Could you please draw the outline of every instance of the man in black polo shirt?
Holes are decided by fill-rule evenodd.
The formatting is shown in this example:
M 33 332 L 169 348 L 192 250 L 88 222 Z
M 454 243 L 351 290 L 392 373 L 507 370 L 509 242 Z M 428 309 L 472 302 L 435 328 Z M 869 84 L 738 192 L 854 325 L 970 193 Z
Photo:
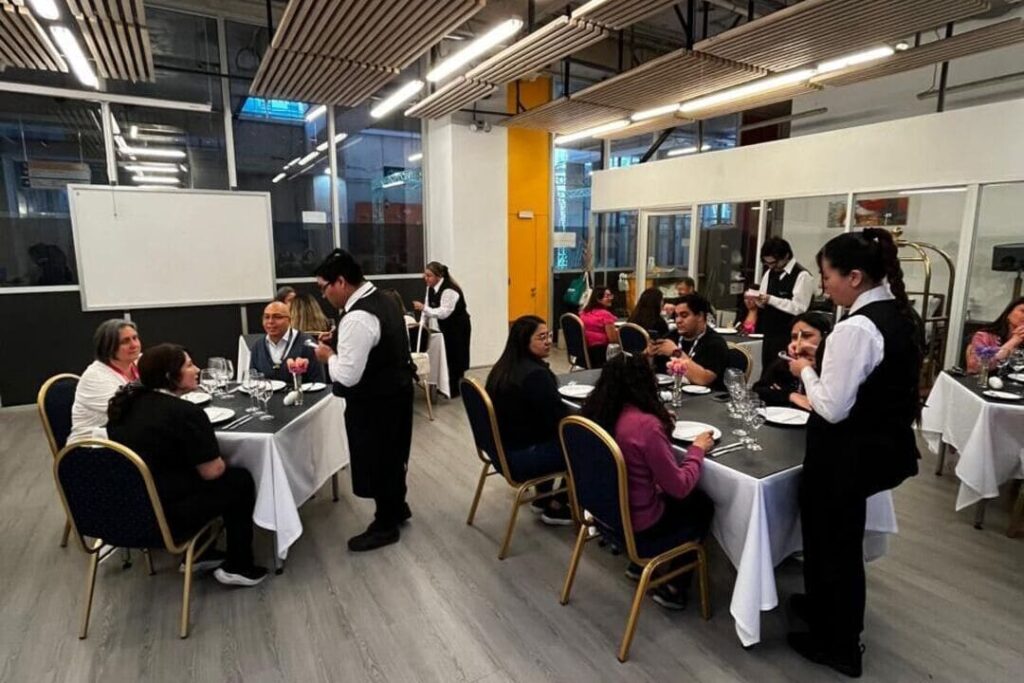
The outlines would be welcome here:
M 691 383 L 716 388 L 724 387 L 723 380 L 728 358 L 728 347 L 723 337 L 707 324 L 707 317 L 710 312 L 710 303 L 699 294 L 691 293 L 681 297 L 675 308 L 676 334 L 673 338 L 652 342 L 648 352 L 655 357 L 659 369 L 663 369 L 668 358 L 685 356 L 690 359 L 686 375 Z
M 406 501 L 406 473 L 411 444 L 414 367 L 410 354 L 408 333 L 399 306 L 364 278 L 361 268 L 347 251 L 335 249 L 315 271 L 322 295 L 340 311 L 336 333 L 322 335 L 316 351 L 317 358 L 327 366 L 334 393 L 346 399 L 345 424 L 350 448 L 353 491 L 358 497 L 371 498 L 376 502 L 375 518 L 365 532 L 348 540 L 348 548 L 353 551 L 366 551 L 397 542 L 400 537 L 399 526 L 412 516 Z

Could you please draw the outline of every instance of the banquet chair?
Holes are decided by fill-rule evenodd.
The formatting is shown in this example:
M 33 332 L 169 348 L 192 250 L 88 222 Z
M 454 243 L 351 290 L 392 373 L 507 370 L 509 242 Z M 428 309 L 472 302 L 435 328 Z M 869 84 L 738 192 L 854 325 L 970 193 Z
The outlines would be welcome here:
M 579 369 L 591 369 L 590 360 L 585 338 L 584 323 L 577 315 L 570 313 L 561 315 L 560 322 L 561 330 L 566 343 L 567 354 L 570 365 L 570 372 Z
M 641 354 L 645 352 L 650 342 L 650 337 L 647 331 L 640 326 L 633 323 L 626 322 L 619 329 L 619 341 L 623 352 L 633 355 Z
M 430 340 L 430 333 L 419 334 L 420 326 L 407 328 L 410 340 L 411 356 L 416 369 L 416 384 L 423 390 L 428 410 L 429 421 L 434 421 L 429 383 L 431 368 L 430 360 L 428 352 Z
M 1024 482 L 1018 482 L 1018 494 L 1012 510 L 1007 530 L 1007 536 L 1011 538 L 1016 537 L 1019 532 L 1024 514 Z
M 643 567 L 618 654 L 619 662 L 626 662 L 645 594 L 649 591 L 688 571 L 698 569 L 702 618 L 710 619 L 710 598 L 706 550 L 700 542 L 685 540 L 672 534 L 652 539 L 638 539 L 633 532 L 629 508 L 627 470 L 621 451 L 611 436 L 594 422 L 578 416 L 571 416 L 562 420 L 559 426 L 560 437 L 567 466 L 570 498 L 575 519 L 582 520 L 559 602 L 567 605 L 585 542 L 595 538 L 610 538 L 626 549 L 630 561 Z M 654 573 L 658 568 L 683 555 L 696 555 L 696 559 L 654 578 Z
M 188 636 L 190 595 L 194 561 L 218 538 L 222 525 L 219 518 L 212 518 L 191 535 L 177 538 L 171 532 L 149 468 L 137 454 L 122 445 L 103 439 L 87 439 L 70 444 L 59 452 L 54 463 L 54 474 L 65 510 L 82 548 L 89 556 L 79 638 L 84 639 L 87 635 L 100 551 L 105 544 L 123 548 L 143 549 L 150 575 L 155 573 L 149 549 L 162 548 L 173 554 L 185 554 L 183 596 L 180 623 L 180 638 Z
M 77 375 L 65 373 L 52 376 L 41 386 L 37 396 L 37 406 L 45 435 L 50 448 L 52 457 L 56 458 L 60 450 L 64 448 L 72 428 L 72 408 L 79 379 Z M 66 547 L 71 529 L 70 521 L 66 520 L 61 538 L 60 547 Z
M 749 385 L 754 362 L 749 350 L 740 345 L 729 342 L 726 360 L 726 367 L 737 369 L 744 373 L 745 379 L 745 383 Z
M 461 383 L 462 397 L 478 455 L 483 465 L 467 521 L 467 525 L 472 525 L 487 477 L 498 474 L 517 492 L 512 504 L 510 517 L 502 545 L 497 558 L 502 560 L 506 557 L 517 519 L 519 507 L 539 499 L 548 498 L 568 490 L 564 486 L 548 492 L 528 495 L 527 491 L 538 484 L 566 477 L 563 471 L 520 482 L 510 471 L 506 454 L 500 435 L 493 404 L 485 389 L 476 381 L 470 378 L 462 378 Z

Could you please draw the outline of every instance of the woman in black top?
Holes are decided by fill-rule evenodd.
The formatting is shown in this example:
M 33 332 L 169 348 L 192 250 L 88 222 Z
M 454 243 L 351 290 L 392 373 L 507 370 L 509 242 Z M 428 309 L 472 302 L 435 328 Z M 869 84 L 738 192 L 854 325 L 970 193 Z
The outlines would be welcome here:
M 512 477 L 521 481 L 565 470 L 565 463 L 558 437 L 558 423 L 568 412 L 560 397 L 556 379 L 545 360 L 551 352 L 551 335 L 544 320 L 528 314 L 517 319 L 511 326 L 504 351 L 489 373 L 486 383 L 486 389 L 492 401 Z M 567 496 L 563 495 L 535 501 L 534 509 L 542 512 L 542 522 L 555 525 L 572 524 Z M 551 491 L 552 485 L 548 483 L 537 487 L 538 492 Z
M 662 315 L 662 305 L 664 297 L 660 289 L 652 287 L 645 290 L 641 295 L 634 309 L 627 322 L 638 325 L 647 331 L 651 339 L 657 339 L 664 338 L 669 332 L 668 324 Z
M 161 344 L 146 351 L 138 363 L 140 380 L 123 388 L 110 400 L 107 431 L 109 438 L 130 448 L 145 461 L 151 472 L 172 533 L 177 540 L 195 534 L 210 518 L 223 517 L 227 540 L 226 559 L 210 548 L 196 564 L 197 568 L 216 567 L 215 578 L 225 585 L 253 586 L 265 579 L 266 569 L 254 565 L 252 550 L 252 516 L 255 503 L 253 480 L 246 470 L 227 466 L 221 457 L 213 428 L 203 409 L 179 397 L 197 388 L 199 371 L 183 347 L 170 344 Z
M 810 405 L 803 390 L 802 382 L 791 374 L 788 361 L 777 357 L 763 372 L 761 378 L 753 385 L 753 389 L 768 406 L 798 407 L 810 411 Z M 828 316 L 819 312 L 806 312 L 796 317 L 792 326 L 787 354 L 793 358 L 805 358 L 814 361 L 818 347 L 832 329 L 832 323 Z
M 445 351 L 449 377 L 450 394 L 452 398 L 459 395 L 460 382 L 470 363 L 471 322 L 466 305 L 465 296 L 461 288 L 450 275 L 447 266 L 436 261 L 426 264 L 424 278 L 428 288 L 428 300 L 426 304 L 418 301 L 413 302 L 414 309 L 437 321 L 439 331 L 444 335 Z

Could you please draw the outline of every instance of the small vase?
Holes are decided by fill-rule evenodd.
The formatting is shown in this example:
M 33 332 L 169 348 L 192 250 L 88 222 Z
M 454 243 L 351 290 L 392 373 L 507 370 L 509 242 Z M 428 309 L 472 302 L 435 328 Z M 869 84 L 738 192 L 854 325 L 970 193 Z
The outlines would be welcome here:
M 979 388 L 986 389 L 988 388 L 988 383 L 990 371 L 989 366 L 987 361 L 981 361 L 980 368 L 977 376 Z
M 682 405 L 682 397 L 683 377 L 679 375 L 674 375 L 673 380 L 672 399 L 671 403 L 673 407 L 677 408 Z
M 302 376 L 298 374 L 293 374 L 293 386 L 296 393 L 296 397 L 294 405 L 299 406 L 303 405 L 302 378 Z

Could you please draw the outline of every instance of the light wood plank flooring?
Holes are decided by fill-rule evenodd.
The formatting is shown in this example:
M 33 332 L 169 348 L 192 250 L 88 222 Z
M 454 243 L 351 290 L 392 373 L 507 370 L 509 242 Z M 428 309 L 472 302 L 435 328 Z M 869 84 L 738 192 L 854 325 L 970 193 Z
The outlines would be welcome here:
M 285 572 L 254 589 L 225 589 L 207 576 L 194 583 L 191 638 L 179 641 L 177 627 L 181 584 L 175 559 L 157 554 L 159 574 L 147 577 L 141 558 L 126 572 L 115 558 L 101 565 L 89 639 L 76 639 L 85 557 L 75 545 L 58 548 L 62 517 L 52 480 L 49 456 L 34 408 L 0 409 L 0 681 L 382 681 L 828 681 L 842 678 L 798 658 L 785 647 L 786 620 L 779 610 L 763 615 L 763 643 L 746 651 L 738 645 L 728 607 L 735 572 L 721 551 L 711 542 L 713 619 L 703 623 L 696 608 L 672 614 L 647 601 L 627 665 L 614 658 L 635 585 L 623 576 L 625 561 L 592 544 L 584 556 L 571 603 L 563 608 L 556 600 L 571 550 L 572 529 L 545 527 L 526 511 L 521 517 L 508 560 L 495 559 L 508 511 L 510 493 L 500 480 L 489 480 L 474 528 L 464 524 L 478 469 L 461 403 L 441 400 L 431 424 L 419 395 L 410 472 L 410 502 L 415 515 L 398 545 L 369 554 L 349 554 L 344 541 L 370 521 L 371 505 L 353 497 L 345 474 L 342 501 L 334 504 L 327 489 L 303 507 L 304 535 L 294 546 Z M 951 470 L 941 479 L 930 473 L 935 457 L 927 455 L 920 475 L 900 488 L 895 497 L 901 533 L 893 539 L 889 555 L 869 566 L 865 681 L 1019 681 L 1024 671 L 1024 540 L 1004 537 L 1009 497 L 990 504 L 986 530 L 973 530 L 971 512 L 953 512 L 956 485 Z M 790 560 L 777 570 L 783 596 L 800 589 L 800 565 Z M 259 533 L 257 552 L 268 557 L 268 535 Z

